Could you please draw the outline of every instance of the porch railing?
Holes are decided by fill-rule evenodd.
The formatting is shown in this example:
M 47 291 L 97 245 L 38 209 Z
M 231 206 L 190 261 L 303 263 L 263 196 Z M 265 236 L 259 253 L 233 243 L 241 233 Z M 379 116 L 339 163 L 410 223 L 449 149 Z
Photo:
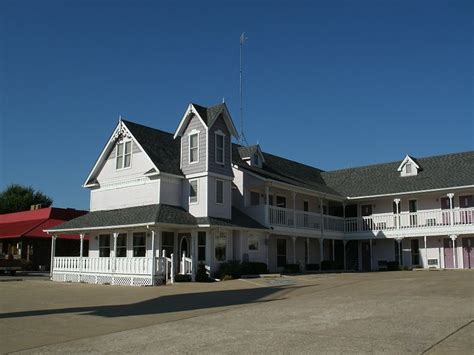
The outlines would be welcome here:
M 325 215 L 321 215 L 316 213 L 289 209 L 272 206 L 268 206 L 269 214 L 269 225 L 316 230 L 321 229 L 321 222 L 325 230 L 344 232 L 348 233 L 353 232 L 418 228 L 440 227 L 454 225 L 474 225 L 474 208 L 468 208 L 448 210 L 426 210 L 415 212 L 403 212 L 399 214 L 388 213 L 352 218 L 343 218 L 335 216 Z

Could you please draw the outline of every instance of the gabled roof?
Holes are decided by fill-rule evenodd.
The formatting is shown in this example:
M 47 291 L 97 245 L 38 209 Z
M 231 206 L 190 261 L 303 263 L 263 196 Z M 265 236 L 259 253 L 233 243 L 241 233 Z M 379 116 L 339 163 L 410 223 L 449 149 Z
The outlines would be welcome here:
M 398 171 L 399 161 L 395 162 L 372 165 L 334 171 L 324 172 L 321 175 L 327 185 L 335 189 L 345 196 L 354 197 L 372 196 L 439 189 L 468 186 L 474 186 L 474 151 L 442 155 L 416 159 L 416 162 L 423 170 L 416 175 L 409 178 L 402 177 Z
M 239 151 L 241 146 L 233 144 L 233 163 L 237 165 L 241 169 L 257 175 L 263 178 L 280 182 L 306 189 L 312 190 L 318 193 L 328 194 L 342 197 L 337 191 L 326 185 L 321 175 L 322 170 L 312 167 L 290 160 L 263 152 L 263 156 L 265 160 L 261 168 L 254 166 L 250 166 L 243 161 Z
M 260 224 L 236 209 L 232 209 L 232 219 L 228 220 L 210 217 L 204 218 L 197 218 L 193 216 L 187 211 L 180 207 L 162 204 L 149 205 L 110 210 L 94 211 L 82 216 L 49 229 L 47 232 L 56 233 L 85 230 L 91 230 L 103 228 L 108 229 L 115 227 L 121 227 L 135 225 L 141 225 L 168 224 L 190 226 L 196 227 L 201 224 L 224 227 L 233 227 L 252 228 L 267 229 Z
M 231 135 L 238 138 L 238 133 L 225 103 L 221 103 L 213 106 L 207 107 L 202 106 L 194 103 L 190 103 L 183 116 L 174 135 L 175 138 L 182 135 L 186 127 L 188 121 L 196 114 L 203 124 L 208 128 L 210 128 L 221 114 L 227 126 Z
M 406 155 L 402 162 L 400 164 L 398 168 L 397 169 L 399 172 L 402 171 L 403 167 L 409 162 L 410 162 L 418 169 L 420 169 L 420 167 L 418 163 L 415 158 L 412 157 L 408 155 Z
M 163 131 L 138 124 L 124 119 L 123 122 L 159 170 L 161 172 L 182 176 L 180 168 L 180 138 L 174 140 L 172 134 Z
M 265 161 L 265 158 L 262 150 L 261 149 L 259 144 L 255 144 L 257 145 L 243 146 L 238 147 L 238 151 L 240 155 L 241 159 L 246 160 L 244 159 L 249 159 L 256 153 L 259 155 L 263 162 Z

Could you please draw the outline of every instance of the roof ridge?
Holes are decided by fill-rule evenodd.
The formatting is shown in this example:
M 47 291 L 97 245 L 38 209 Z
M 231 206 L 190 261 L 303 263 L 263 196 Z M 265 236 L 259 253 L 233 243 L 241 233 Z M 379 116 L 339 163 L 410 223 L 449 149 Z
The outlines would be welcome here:
M 384 166 L 394 164 L 400 164 L 400 163 L 403 159 L 399 160 L 396 160 L 388 162 L 376 163 L 365 165 L 357 166 L 326 171 L 322 170 L 323 173 L 327 173 L 340 172 L 350 170 L 360 169 L 371 168 L 378 166 Z M 451 156 L 474 153 L 474 151 L 464 151 L 462 152 L 448 153 L 446 154 L 436 155 L 421 157 L 416 157 L 407 153 L 405 156 L 407 155 L 418 162 L 421 160 L 426 160 L 435 158 L 439 158 Z
M 137 123 L 133 121 L 122 119 L 122 123 L 123 121 L 125 124 L 129 123 L 140 126 L 145 128 L 150 129 L 173 136 L 173 133 L 169 132 L 153 127 L 152 127 L 138 123 Z

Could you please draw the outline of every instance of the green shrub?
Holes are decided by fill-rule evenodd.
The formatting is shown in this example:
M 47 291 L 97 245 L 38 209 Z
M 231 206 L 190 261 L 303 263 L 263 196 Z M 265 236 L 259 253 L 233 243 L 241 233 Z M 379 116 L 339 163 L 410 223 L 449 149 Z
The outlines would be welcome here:
M 241 275 L 253 275 L 266 274 L 268 273 L 268 269 L 266 264 L 265 263 L 257 262 L 245 262 L 241 264 L 240 263 Z
M 300 271 L 300 265 L 298 264 L 286 264 L 284 268 L 284 272 L 287 273 L 299 273 Z
M 390 261 L 388 262 L 387 263 L 387 270 L 390 271 L 397 271 L 401 268 L 399 268 L 399 264 L 398 261 Z
M 186 275 L 178 274 L 176 275 L 175 276 L 175 282 L 190 282 L 192 280 L 191 275 Z
M 227 276 L 229 276 L 233 279 L 237 279 L 241 277 L 242 273 L 241 272 L 240 262 L 238 261 L 228 261 L 230 262 L 225 262 L 221 264 L 217 273 L 217 277 L 222 280 Z
M 336 268 L 336 266 L 334 262 L 330 260 L 323 260 L 321 263 L 321 270 L 326 270 L 324 271 L 331 270 L 335 270 Z
M 205 269 L 205 264 L 201 263 L 198 264 L 198 269 L 197 269 L 195 281 L 198 282 L 212 282 L 213 280 L 207 274 L 206 267 Z
M 319 268 L 319 264 L 315 263 L 313 264 L 306 264 L 306 270 L 309 271 L 319 271 L 320 267 Z

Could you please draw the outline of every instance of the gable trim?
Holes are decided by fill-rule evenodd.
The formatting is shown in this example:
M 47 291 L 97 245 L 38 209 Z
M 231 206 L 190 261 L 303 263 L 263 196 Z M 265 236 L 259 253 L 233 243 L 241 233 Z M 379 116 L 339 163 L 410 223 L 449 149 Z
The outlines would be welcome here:
M 207 126 L 201 116 L 199 115 L 198 110 L 195 109 L 192 103 L 190 103 L 183 116 L 181 119 L 177 129 L 173 137 L 175 139 L 179 136 L 181 136 L 184 130 L 185 125 L 187 121 L 191 118 L 193 114 L 197 116 L 200 121 L 202 125 L 206 128 Z
M 408 155 L 406 155 L 406 156 L 401 163 L 398 168 L 397 171 L 401 172 L 404 166 L 409 162 L 415 166 L 417 168 L 415 169 L 420 169 L 420 167 L 413 159 L 413 158 Z
M 225 104 L 221 107 L 223 108 L 215 114 L 213 118 L 212 116 L 209 126 L 209 130 L 217 120 L 217 119 L 222 113 L 222 116 L 228 128 L 231 135 L 237 138 L 238 138 L 239 135 L 228 110 L 226 105 Z
M 160 171 L 138 141 L 133 135 L 124 122 L 120 118 L 120 120 L 107 142 L 100 155 L 89 174 L 82 187 L 94 187 L 98 185 L 95 183 L 90 183 L 91 177 L 96 173 L 99 166 L 103 163 L 105 158 L 105 154 L 109 149 L 110 146 L 116 142 L 115 137 L 121 129 L 125 129 L 127 133 L 130 137 L 133 143 L 134 141 L 139 148 L 146 156 L 149 161 L 156 170 L 156 174 L 160 174 Z

